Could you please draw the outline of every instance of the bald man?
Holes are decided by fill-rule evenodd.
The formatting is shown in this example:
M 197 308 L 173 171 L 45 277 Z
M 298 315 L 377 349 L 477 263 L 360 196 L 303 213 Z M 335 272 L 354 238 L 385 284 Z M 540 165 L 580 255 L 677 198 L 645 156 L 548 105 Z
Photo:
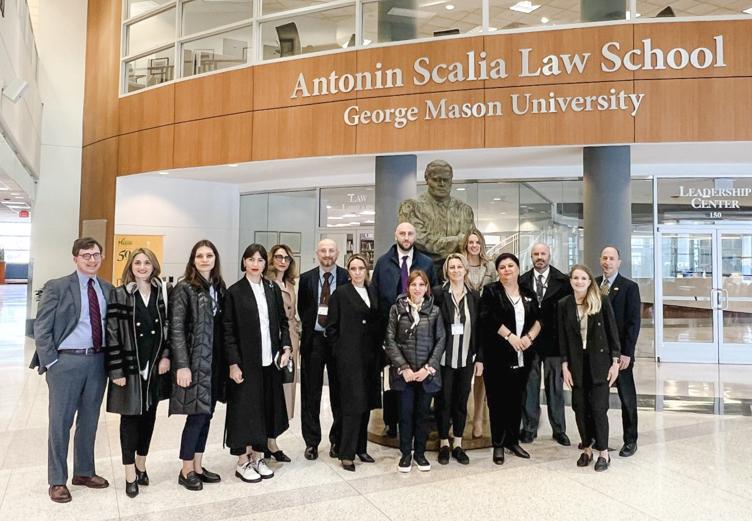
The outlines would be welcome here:
M 383 255 L 377 261 L 373 272 L 372 283 L 379 297 L 379 309 L 381 313 L 384 327 L 384 335 L 390 309 L 399 295 L 406 292 L 406 280 L 410 272 L 416 270 L 424 270 L 427 274 L 432 287 L 438 283 L 432 258 L 417 250 L 414 246 L 417 236 L 415 227 L 410 222 L 402 222 L 397 227 L 394 235 L 396 243 Z M 387 428 L 387 436 L 392 437 L 397 437 L 397 394 L 394 390 L 384 392 L 383 414 L 384 422 Z
M 330 447 L 330 456 L 336 458 L 341 435 L 342 421 L 338 381 L 334 358 L 324 334 L 327 319 L 329 298 L 334 291 L 348 282 L 347 270 L 336 265 L 339 252 L 337 243 L 331 239 L 323 239 L 317 244 L 316 255 L 320 265 L 300 276 L 297 306 L 302 325 L 301 348 L 301 411 L 302 433 L 306 445 L 305 454 L 306 459 L 313 460 L 318 459 L 318 446 L 321 440 L 320 408 L 323 386 L 324 369 L 326 368 L 328 377 L 330 402 L 334 421 L 329 433 Z
M 540 403 L 541 369 L 542 365 L 548 415 L 552 430 L 553 438 L 562 446 L 570 446 L 570 441 L 566 433 L 562 365 L 558 336 L 558 301 L 573 292 L 569 277 L 550 265 L 551 253 L 547 244 L 538 243 L 531 248 L 531 259 L 534 267 L 520 277 L 519 286 L 536 302 L 542 325 L 541 331 L 533 346 L 533 356 L 526 389 L 520 441 L 524 443 L 531 443 L 537 436 L 541 412 Z

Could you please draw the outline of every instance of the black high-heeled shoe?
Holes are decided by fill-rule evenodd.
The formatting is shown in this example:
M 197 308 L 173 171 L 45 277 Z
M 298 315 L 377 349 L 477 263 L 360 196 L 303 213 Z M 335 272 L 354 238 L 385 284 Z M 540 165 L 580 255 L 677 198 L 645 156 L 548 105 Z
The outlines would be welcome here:
M 150 483 L 148 474 L 147 474 L 146 470 L 142 471 L 139 471 L 136 467 L 136 482 L 140 485 L 145 486 L 149 486 Z
M 139 493 L 139 487 L 137 479 L 133 482 L 128 482 L 126 479 L 126 488 L 125 486 L 126 495 L 131 498 L 135 498 Z
M 265 451 L 264 454 L 265 458 L 274 458 L 278 462 L 291 462 L 291 460 L 282 450 L 278 450 L 274 452 L 269 451 Z
M 505 460 L 505 456 L 504 449 L 501 447 L 495 447 L 493 450 L 493 462 L 498 465 L 502 465 L 503 464 Z
M 364 453 L 357 454 L 357 455 L 361 462 L 366 463 L 375 463 L 375 461 L 368 453 L 364 452 Z
M 531 455 L 518 444 L 514 444 L 507 447 L 510 452 L 514 454 L 518 457 L 525 459 L 529 459 Z

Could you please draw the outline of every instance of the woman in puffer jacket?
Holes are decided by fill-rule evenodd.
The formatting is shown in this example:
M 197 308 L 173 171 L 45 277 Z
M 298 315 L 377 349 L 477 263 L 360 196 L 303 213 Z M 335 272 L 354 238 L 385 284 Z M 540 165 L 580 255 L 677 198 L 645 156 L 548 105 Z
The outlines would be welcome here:
M 390 362 L 390 383 L 392 390 L 400 392 L 399 406 L 400 428 L 400 451 L 402 455 L 398 467 L 399 472 L 410 472 L 413 458 L 420 471 L 430 471 L 430 464 L 425 457 L 426 444 L 428 436 L 430 405 L 434 394 L 441 389 L 440 363 L 445 347 L 445 330 L 440 310 L 433 304 L 428 277 L 423 270 L 414 270 L 407 278 L 408 293 L 400 295 L 390 310 L 385 343 L 386 354 Z

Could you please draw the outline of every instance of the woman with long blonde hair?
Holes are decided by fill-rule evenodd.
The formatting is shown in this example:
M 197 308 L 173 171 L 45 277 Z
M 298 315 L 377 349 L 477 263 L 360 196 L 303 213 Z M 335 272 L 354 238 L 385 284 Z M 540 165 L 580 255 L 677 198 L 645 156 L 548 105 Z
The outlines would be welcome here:
M 570 280 L 574 293 L 560 300 L 558 309 L 563 379 L 572 390 L 572 403 L 582 443 L 583 453 L 577 462 L 577 466 L 586 468 L 593 459 L 593 447 L 600 453 L 594 469 L 599 472 L 607 470 L 611 462 L 608 452 L 608 417 L 609 387 L 615 383 L 619 373 L 620 349 L 618 331 L 614 314 L 608 296 L 602 295 L 589 268 L 583 265 L 574 265 L 570 272 Z

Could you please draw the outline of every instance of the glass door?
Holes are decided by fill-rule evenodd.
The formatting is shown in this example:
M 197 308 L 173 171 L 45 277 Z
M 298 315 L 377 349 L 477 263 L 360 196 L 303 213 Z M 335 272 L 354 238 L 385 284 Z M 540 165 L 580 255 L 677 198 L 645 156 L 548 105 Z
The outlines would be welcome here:
M 717 259 L 715 253 L 716 234 L 714 230 L 683 229 L 670 226 L 666 232 L 659 229 L 658 244 L 660 248 L 658 260 L 660 265 L 656 273 L 660 278 L 657 294 L 660 305 L 656 307 L 659 315 L 657 323 L 660 334 L 658 356 L 661 361 L 674 362 L 718 363 L 718 347 L 717 324 L 720 317 L 719 292 L 714 282 L 714 275 L 717 270 Z
M 658 356 L 661 361 L 674 362 L 752 364 L 752 232 L 731 228 L 695 226 L 691 228 L 670 226 L 659 228 L 657 260 L 660 279 L 657 285 L 657 338 L 659 349 Z

